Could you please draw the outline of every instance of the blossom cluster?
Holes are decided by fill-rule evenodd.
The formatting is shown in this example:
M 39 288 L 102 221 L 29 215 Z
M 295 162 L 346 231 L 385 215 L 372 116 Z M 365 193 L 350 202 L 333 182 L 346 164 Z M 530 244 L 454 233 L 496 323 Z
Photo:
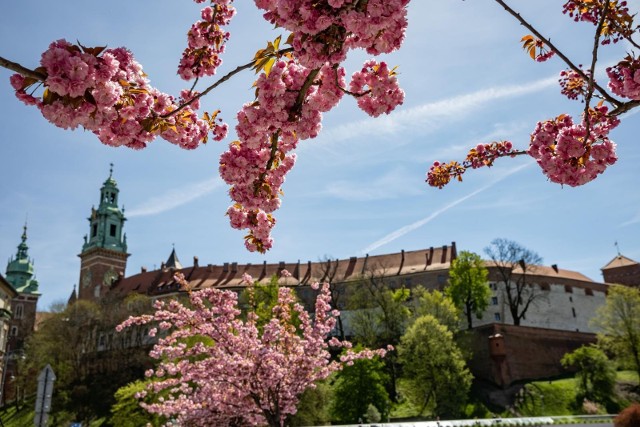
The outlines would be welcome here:
M 225 50 L 225 44 L 228 40 L 230 35 L 228 31 L 223 30 L 222 27 L 229 24 L 236 11 L 231 5 L 234 0 L 210 0 L 210 5 L 201 10 L 201 19 L 194 23 L 188 32 L 188 46 L 184 51 L 178 67 L 178 74 L 185 80 L 190 80 L 199 77 L 214 75 L 222 62 L 221 57 Z M 205 0 L 193 0 L 197 3 L 203 3 Z
M 491 167 L 497 158 L 508 156 L 514 156 L 513 144 L 509 141 L 498 141 L 486 144 L 479 144 L 474 148 L 469 151 L 463 163 L 461 164 L 455 161 L 443 164 L 437 161 L 432 165 L 427 173 L 426 182 L 432 187 L 442 188 L 450 182 L 453 177 L 462 182 L 462 176 L 468 168 L 476 169 L 484 166 Z
M 399 86 L 393 70 L 389 70 L 385 62 L 377 63 L 372 60 L 368 60 L 363 66 L 362 70 L 353 74 L 350 84 L 350 92 L 358 94 L 357 103 L 359 107 L 373 117 L 377 117 L 383 113 L 388 114 L 398 105 L 402 104 L 404 99 L 404 93 Z
M 559 82 L 561 87 L 561 94 L 565 95 L 568 99 L 576 100 L 580 97 L 584 97 L 587 91 L 587 83 L 579 73 L 572 69 L 568 69 L 560 72 Z
M 630 37 L 634 32 L 633 21 L 633 17 L 629 12 L 627 5 L 627 1 L 609 0 L 569 0 L 563 6 L 563 13 L 567 14 L 577 22 L 582 21 L 589 22 L 596 25 L 600 22 L 604 8 L 605 2 L 609 3 L 609 8 L 603 24 L 601 35 L 603 36 L 602 45 L 616 43 L 622 39 Z
M 279 288 L 277 301 L 272 311 L 272 317 L 262 328 L 258 327 L 256 314 L 251 312 L 242 320 L 236 293 L 212 288 L 189 292 L 189 305 L 184 305 L 176 300 L 157 302 L 155 314 L 130 318 L 119 326 L 118 331 L 132 325 L 155 324 L 165 332 L 149 354 L 159 361 L 156 368 L 148 371 L 147 376 L 154 379 L 147 390 L 139 395 L 146 410 L 174 419 L 181 425 L 205 426 L 216 425 L 283 425 L 286 417 L 294 413 L 301 394 L 315 383 L 357 359 L 384 356 L 385 350 L 368 350 L 358 353 L 348 350 L 340 360 L 331 360 L 329 346 L 351 348 L 351 343 L 334 338 L 327 340 L 335 325 L 337 312 L 330 305 L 331 298 L 329 284 L 324 284 L 317 297 L 313 319 L 297 301 L 291 288 Z M 187 285 L 183 277 L 176 277 L 183 286 Z
M 568 115 L 561 115 L 554 119 L 538 123 L 532 134 L 528 154 L 535 158 L 545 174 L 552 182 L 574 186 L 582 185 L 594 179 L 610 165 L 614 164 L 618 160 L 615 151 L 616 145 L 608 137 L 609 132 L 619 124 L 619 120 L 614 117 L 607 115 L 608 110 L 606 106 L 600 105 L 589 110 L 589 123 L 587 124 L 584 116 L 580 123 L 574 124 L 573 119 Z
M 280 207 L 282 188 L 286 175 L 294 165 L 296 156 L 292 153 L 299 141 L 316 137 L 320 131 L 322 114 L 336 106 L 346 91 L 345 72 L 344 68 L 327 63 L 318 69 L 313 70 L 288 57 L 282 57 L 275 61 L 268 71 L 261 74 L 255 84 L 257 97 L 255 101 L 244 105 L 238 114 L 236 130 L 239 140 L 231 142 L 228 150 L 221 155 L 219 171 L 224 181 L 231 186 L 229 193 L 234 203 L 227 211 L 232 228 L 249 229 L 244 242 L 248 250 L 264 252 L 272 247 L 271 231 L 276 222 L 273 212 Z M 375 117 L 383 113 L 389 114 L 395 107 L 403 102 L 404 92 L 399 88 L 394 70 L 389 70 L 385 62 L 377 63 L 371 60 L 366 62 L 364 68 L 353 75 L 350 88 L 358 99 L 358 105 L 366 112 Z
M 201 142 L 206 142 L 210 128 L 215 128 L 216 138 L 225 137 L 226 125 L 198 118 L 192 104 L 179 109 L 178 105 L 186 99 L 176 99 L 150 86 L 141 66 L 125 48 L 106 49 L 100 48 L 87 48 L 71 44 L 64 39 L 52 43 L 42 55 L 39 72 L 47 76 L 43 83 L 45 90 L 40 98 L 26 91 L 37 81 L 18 74 L 12 76 L 10 80 L 18 98 L 26 104 L 37 106 L 44 117 L 55 125 L 64 129 L 74 129 L 80 126 L 95 133 L 103 144 L 114 146 L 125 146 L 137 149 L 143 148 L 158 135 L 170 142 L 188 149 L 196 148 Z M 194 96 L 184 92 L 183 97 L 188 98 Z
M 291 32 L 292 55 L 280 56 L 275 43 L 256 54 L 256 68 L 264 70 L 256 83 L 256 100 L 245 105 L 238 114 L 236 130 L 239 140 L 232 142 L 220 160 L 220 175 L 230 187 L 229 193 L 234 203 L 227 211 L 232 227 L 249 230 L 244 242 L 248 250 L 264 252 L 272 247 L 271 231 L 276 222 L 273 213 L 280 205 L 281 188 L 286 175 L 296 162 L 293 152 L 300 140 L 314 138 L 320 132 L 322 113 L 336 106 L 345 92 L 358 98 L 359 107 L 374 117 L 391 111 L 403 102 L 404 92 L 399 88 L 394 70 L 389 70 L 386 64 L 367 61 L 360 72 L 354 73 L 349 92 L 345 88 L 345 70 L 340 66 L 349 49 L 362 48 L 371 54 L 388 53 L 400 47 L 407 26 L 406 9 L 409 0 L 372 0 L 365 2 L 349 0 L 333 0 L 326 2 L 307 0 L 255 0 L 256 5 L 265 11 L 264 17 L 270 22 Z
M 635 100 L 640 100 L 640 59 L 629 55 L 613 67 L 605 69 L 610 80 L 608 85 L 612 92 L 620 96 Z
M 403 40 L 407 24 L 406 9 L 409 0 L 370 0 L 365 2 L 354 0 L 331 0 L 320 2 L 313 0 L 255 0 L 257 7 L 266 11 L 264 15 L 266 20 L 293 33 L 292 43 L 296 56 L 302 65 L 311 68 L 319 68 L 328 62 L 333 65 L 340 63 L 345 59 L 349 49 L 360 48 L 365 49 L 369 54 L 376 55 L 387 53 L 399 48 Z
M 291 152 L 297 147 L 298 141 L 315 137 L 320 130 L 321 113 L 333 108 L 343 95 L 337 85 L 344 85 L 344 70 L 325 65 L 319 72 L 314 72 L 292 60 L 283 58 L 274 64 L 269 73 L 262 73 L 256 83 L 257 100 L 246 104 L 238 114 L 236 130 L 239 140 L 231 143 L 228 150 L 221 155 L 219 171 L 224 181 L 231 186 L 229 193 L 235 203 L 228 211 L 232 227 L 240 229 L 248 228 L 250 233 L 245 240 L 248 250 L 264 252 L 272 246 L 270 232 L 275 223 L 272 212 L 280 206 L 280 196 L 286 173 L 290 171 L 295 162 L 295 155 Z

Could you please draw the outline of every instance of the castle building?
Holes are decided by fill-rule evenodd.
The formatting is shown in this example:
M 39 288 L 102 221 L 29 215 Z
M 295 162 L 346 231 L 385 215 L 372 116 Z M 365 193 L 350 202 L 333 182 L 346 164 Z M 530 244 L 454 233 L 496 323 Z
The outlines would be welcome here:
M 119 278 L 124 277 L 128 255 L 127 250 L 126 236 L 123 232 L 124 223 L 126 219 L 124 215 L 124 208 L 120 209 L 118 205 L 119 190 L 116 181 L 112 178 L 113 165 L 111 165 L 110 174 L 101 187 L 99 204 L 97 210 L 92 206 L 89 220 L 89 234 L 84 236 L 84 242 L 81 253 L 77 256 L 81 259 L 79 286 L 77 295 L 79 299 L 96 300 L 104 296 L 109 290 L 111 285 Z
M 8 337 L 6 345 L 6 354 L 4 366 L 7 371 L 3 373 L 2 390 L 2 403 L 11 397 L 8 392 L 15 389 L 10 384 L 17 378 L 18 372 L 17 358 L 22 357 L 26 338 L 34 332 L 36 316 L 37 303 L 40 296 L 39 285 L 35 277 L 34 264 L 28 253 L 27 236 L 27 228 L 25 224 L 15 257 L 10 258 L 6 268 L 5 278 L 13 291 L 10 302 L 10 319 L 8 323 Z M 0 302 L 8 295 L 4 290 L 0 295 Z M 4 330 L 0 344 L 4 350 Z M 2 310 L 3 316 L 6 311 Z
M 635 287 L 640 287 L 640 263 L 622 255 L 619 254 L 603 267 L 601 269 L 605 282 L 610 283 L 615 283 Z
M 90 233 L 82 246 L 80 281 L 78 299 L 98 300 L 108 293 L 115 297 L 138 293 L 155 299 L 170 297 L 184 292 L 174 278 L 176 271 L 184 275 L 190 290 L 215 288 L 239 291 L 244 288 L 243 275 L 248 274 L 260 283 L 267 283 L 275 276 L 281 286 L 294 287 L 306 308 L 313 309 L 314 294 L 310 285 L 315 282 L 330 282 L 335 296 L 333 304 L 343 312 L 344 328 L 341 332 L 349 337 L 349 313 L 346 309 L 349 288 L 359 281 L 374 278 L 385 283 L 390 289 L 423 287 L 429 290 L 443 290 L 447 284 L 451 263 L 457 256 L 456 242 L 444 246 L 389 254 L 317 261 L 244 264 L 229 262 L 201 265 L 196 256 L 191 266 L 182 266 L 174 247 L 160 269 L 149 271 L 143 267 L 139 273 L 125 277 L 127 257 L 126 236 L 122 233 L 125 220 L 124 209 L 118 209 L 118 189 L 111 172 L 100 191 L 100 203 L 97 209 L 91 208 Z M 486 260 L 492 293 L 488 309 L 473 323 L 476 340 L 473 344 L 474 360 L 469 364 L 477 377 L 504 386 L 520 380 L 553 376 L 565 372 L 559 361 L 562 355 L 596 339 L 595 331 L 590 322 L 598 308 L 605 304 L 609 282 L 640 286 L 640 264 L 619 255 L 602 269 L 605 282 L 596 282 L 578 272 L 561 269 L 556 266 L 528 266 L 525 272 L 512 267 L 512 280 L 526 279 L 528 290 L 536 295 L 519 325 L 514 325 L 505 296 L 506 285 L 498 271 L 498 266 Z M 286 269 L 291 275 L 281 275 Z

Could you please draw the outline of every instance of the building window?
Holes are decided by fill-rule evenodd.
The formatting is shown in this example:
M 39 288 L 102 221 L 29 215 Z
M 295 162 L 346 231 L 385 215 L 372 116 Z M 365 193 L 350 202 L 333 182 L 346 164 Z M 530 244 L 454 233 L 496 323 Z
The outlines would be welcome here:
M 445 275 L 440 274 L 437 276 L 437 280 L 438 284 L 444 284 L 446 282 L 446 278 Z
M 500 313 L 494 313 L 494 320 L 497 321 L 501 321 L 501 318 Z
M 492 306 L 493 305 L 498 305 L 498 298 L 495 296 L 494 295 L 491 299 Z
M 572 313 L 574 318 L 576 318 L 576 313 L 575 308 L 572 307 Z
M 591 289 L 585 288 L 585 295 L 589 296 L 593 296 L 593 290 Z
M 117 226 L 115 224 L 111 224 L 110 227 L 110 236 L 114 237 L 116 236 Z
M 15 318 L 18 319 L 22 319 L 23 315 L 23 305 L 21 304 L 17 304 L 15 310 Z
M 94 237 L 96 237 L 97 233 L 97 224 L 93 224 L 92 226 L 91 235 L 92 239 Z
M 570 296 L 569 299 L 570 302 L 573 302 L 572 296 Z
M 539 285 L 541 290 L 544 291 L 549 291 L 550 289 L 550 285 L 547 283 L 540 283 Z
M 565 285 L 565 292 L 570 293 L 574 292 L 573 291 L 571 286 L 569 285 Z
M 16 326 L 12 326 L 10 331 L 10 335 L 13 337 L 17 336 L 18 334 L 18 327 Z

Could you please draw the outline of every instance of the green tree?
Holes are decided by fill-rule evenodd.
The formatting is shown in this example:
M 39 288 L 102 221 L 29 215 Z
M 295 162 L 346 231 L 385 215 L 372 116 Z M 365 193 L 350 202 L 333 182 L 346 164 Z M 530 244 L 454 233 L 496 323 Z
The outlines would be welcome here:
M 407 304 L 411 292 L 405 288 L 392 289 L 385 280 L 384 267 L 372 268 L 366 276 L 353 285 L 349 299 L 349 308 L 351 312 L 350 324 L 355 342 L 370 348 L 379 348 L 389 345 L 396 346 L 405 330 L 412 314 Z M 392 351 L 387 354 L 384 361 L 387 370 L 389 381 L 387 388 L 389 395 L 394 402 L 397 397 L 397 379 L 398 375 L 397 356 L 396 351 Z
M 306 389 L 302 395 L 295 414 L 290 417 L 289 424 L 292 427 L 301 426 L 324 425 L 329 425 L 331 420 L 330 411 L 331 401 L 333 390 L 326 380 L 317 382 L 314 387 Z
M 149 362 L 148 352 L 151 342 L 143 329 L 137 327 L 122 333 L 115 332 L 115 326 L 133 314 L 142 314 L 151 310 L 150 298 L 135 294 L 125 298 L 105 299 L 97 303 L 81 300 L 65 307 L 61 306 L 43 321 L 36 332 L 28 339 L 25 348 L 25 359 L 21 371 L 28 373 L 32 387 L 27 393 L 35 393 L 36 377 L 45 364 L 50 364 L 57 376 L 52 405 L 52 419 L 63 413 L 71 413 L 76 421 L 89 421 L 96 417 L 108 416 L 114 400 L 114 394 L 118 388 L 136 379 L 143 377 L 144 371 Z
M 413 316 L 416 318 L 426 315 L 432 315 L 441 324 L 445 326 L 454 333 L 460 329 L 460 312 L 451 298 L 438 290 L 428 291 L 421 287 L 418 287 L 412 290 L 414 303 Z
M 605 305 L 598 309 L 592 323 L 599 330 L 598 339 L 602 347 L 609 350 L 624 363 L 628 363 L 640 376 L 640 289 L 619 285 L 609 287 Z
M 384 385 L 388 381 L 384 363 L 379 358 L 356 360 L 353 365 L 346 367 L 336 375 L 337 380 L 334 387 L 334 397 L 331 412 L 334 420 L 344 424 L 353 424 L 365 420 L 371 404 L 375 407 L 384 421 L 388 420 L 391 403 Z
M 488 305 L 491 294 L 491 291 L 488 285 L 488 271 L 479 255 L 468 251 L 462 251 L 455 260 L 452 261 L 449 273 L 449 283 L 445 290 L 446 294 L 451 298 L 457 308 L 462 310 L 466 317 L 468 329 L 473 327 L 472 319 L 474 315 L 480 318 Z
M 134 427 L 145 426 L 148 422 L 152 425 L 161 425 L 161 417 L 150 413 L 143 409 L 139 404 L 139 400 L 135 394 L 145 391 L 149 381 L 135 381 L 124 386 L 117 390 L 114 397 L 115 402 L 111 409 L 111 414 L 110 421 L 111 425 L 121 427 Z
M 566 367 L 573 367 L 577 368 L 576 377 L 578 384 L 577 401 L 582 402 L 585 398 L 592 401 L 602 403 L 609 403 L 614 393 L 614 389 L 616 378 L 616 373 L 614 364 L 608 358 L 604 352 L 594 345 L 589 346 L 583 346 L 570 353 L 565 354 L 561 361 L 562 365 Z
M 466 366 L 460 350 L 455 343 L 452 332 L 442 325 L 432 315 L 426 315 L 418 318 L 408 329 L 402 338 L 399 348 L 399 357 L 408 386 L 408 395 L 413 404 L 420 408 L 420 414 L 429 409 L 435 416 L 455 416 L 461 414 L 465 407 L 472 380 L 472 375 Z

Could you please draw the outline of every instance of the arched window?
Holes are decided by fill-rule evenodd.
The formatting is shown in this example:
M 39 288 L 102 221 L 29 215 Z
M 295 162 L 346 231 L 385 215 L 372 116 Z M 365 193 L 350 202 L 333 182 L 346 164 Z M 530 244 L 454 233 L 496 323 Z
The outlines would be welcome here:
M 23 304 L 17 304 L 15 310 L 15 319 L 22 319 L 23 317 Z

